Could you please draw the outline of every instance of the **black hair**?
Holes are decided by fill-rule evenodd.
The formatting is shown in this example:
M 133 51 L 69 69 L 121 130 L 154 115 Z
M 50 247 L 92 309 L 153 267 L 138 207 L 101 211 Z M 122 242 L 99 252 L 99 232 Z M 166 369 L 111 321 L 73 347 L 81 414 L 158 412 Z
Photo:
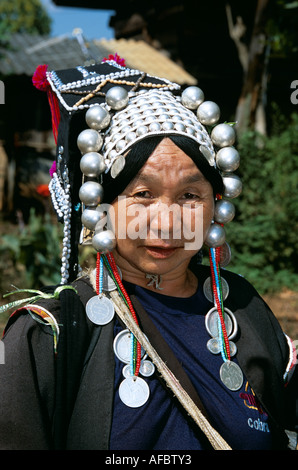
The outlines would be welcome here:
M 104 203 L 111 203 L 116 199 L 118 195 L 122 193 L 129 183 L 138 173 L 159 144 L 166 137 L 170 138 L 174 144 L 180 148 L 184 153 L 190 157 L 208 181 L 209 181 L 213 188 L 214 195 L 223 193 L 223 181 L 218 171 L 210 165 L 199 149 L 199 144 L 191 138 L 180 135 L 163 135 L 161 136 L 150 136 L 139 141 L 132 146 L 125 158 L 126 162 L 124 168 L 114 180 L 111 176 L 110 172 L 104 175 L 103 181 L 104 193 Z

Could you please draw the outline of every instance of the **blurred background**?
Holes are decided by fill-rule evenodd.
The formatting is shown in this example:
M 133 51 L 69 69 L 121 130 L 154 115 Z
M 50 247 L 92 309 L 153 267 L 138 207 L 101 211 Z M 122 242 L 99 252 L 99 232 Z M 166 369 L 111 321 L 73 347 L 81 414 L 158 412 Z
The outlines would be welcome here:
M 49 69 L 60 69 L 98 62 L 116 53 L 125 60 L 127 66 L 170 79 L 184 87 L 193 84 L 203 88 L 206 99 L 217 102 L 221 109 L 221 121 L 235 122 L 241 163 L 238 173 L 243 179 L 243 193 L 235 202 L 237 213 L 234 221 L 226 226 L 227 239 L 232 251 L 232 260 L 227 268 L 246 277 L 261 293 L 281 322 L 284 330 L 294 338 L 298 338 L 298 199 L 297 192 L 298 170 L 298 1 L 273 0 L 143 1 L 129 0 L 125 2 L 92 0 L 1 0 L 0 7 L 0 304 L 7 303 L 1 296 L 18 288 L 38 288 L 44 285 L 59 283 L 62 230 L 53 212 L 48 190 L 49 172 L 56 151 L 51 128 L 51 117 L 46 95 L 32 87 L 32 75 L 39 64 L 48 64 Z M 81 249 L 81 265 L 88 266 L 95 262 L 90 251 Z M 6 313 L 0 317 L 0 329 L 6 321 Z

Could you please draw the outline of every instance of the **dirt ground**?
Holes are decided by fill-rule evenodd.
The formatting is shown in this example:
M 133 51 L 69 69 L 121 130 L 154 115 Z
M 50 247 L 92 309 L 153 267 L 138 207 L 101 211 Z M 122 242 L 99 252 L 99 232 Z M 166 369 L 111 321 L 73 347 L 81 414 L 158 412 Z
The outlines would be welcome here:
M 272 295 L 267 295 L 263 297 L 275 315 L 278 319 L 282 327 L 284 332 L 290 336 L 294 340 L 298 340 L 298 292 L 288 291 L 290 290 L 286 290 L 280 293 Z

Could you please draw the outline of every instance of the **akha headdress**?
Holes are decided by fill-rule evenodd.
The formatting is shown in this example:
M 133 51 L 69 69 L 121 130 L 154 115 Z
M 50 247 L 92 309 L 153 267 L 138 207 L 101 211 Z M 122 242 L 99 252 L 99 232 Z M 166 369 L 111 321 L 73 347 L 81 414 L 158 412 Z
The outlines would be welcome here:
M 190 86 L 182 91 L 180 86 L 165 79 L 150 76 L 138 70 L 129 69 L 111 60 L 92 66 L 56 71 L 47 71 L 44 80 L 39 79 L 40 89 L 46 89 L 50 98 L 53 120 L 56 128 L 59 119 L 59 130 L 57 140 L 57 157 L 52 173 L 50 188 L 53 204 L 59 218 L 64 224 L 64 233 L 62 257 L 62 283 L 67 283 L 77 276 L 79 268 L 78 264 L 77 247 L 79 240 L 88 238 L 98 252 L 106 253 L 115 247 L 115 241 L 110 231 L 96 230 L 96 226 L 102 217 L 100 205 L 103 199 L 104 189 L 101 184 L 101 175 L 109 171 L 115 179 L 125 166 L 125 154 L 134 143 L 150 135 L 184 135 L 198 142 L 201 152 L 211 166 L 217 169 L 222 176 L 224 187 L 223 197 L 216 201 L 214 220 L 205 242 L 211 248 L 225 245 L 225 233 L 223 225 L 233 219 L 235 213 L 233 204 L 228 200 L 237 197 L 242 190 L 241 179 L 233 173 L 239 166 L 239 155 L 234 146 L 236 136 L 233 126 L 227 123 L 218 124 L 220 109 L 216 103 L 205 100 L 203 91 L 195 86 Z

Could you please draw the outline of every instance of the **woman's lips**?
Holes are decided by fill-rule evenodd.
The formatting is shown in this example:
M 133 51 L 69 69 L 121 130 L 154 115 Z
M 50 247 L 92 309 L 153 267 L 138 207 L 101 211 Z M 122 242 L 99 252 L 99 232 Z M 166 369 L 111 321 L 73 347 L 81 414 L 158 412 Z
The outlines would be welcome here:
M 151 246 L 145 246 L 146 251 L 153 257 L 163 259 L 167 258 L 171 256 L 177 251 L 179 247 L 171 247 Z

